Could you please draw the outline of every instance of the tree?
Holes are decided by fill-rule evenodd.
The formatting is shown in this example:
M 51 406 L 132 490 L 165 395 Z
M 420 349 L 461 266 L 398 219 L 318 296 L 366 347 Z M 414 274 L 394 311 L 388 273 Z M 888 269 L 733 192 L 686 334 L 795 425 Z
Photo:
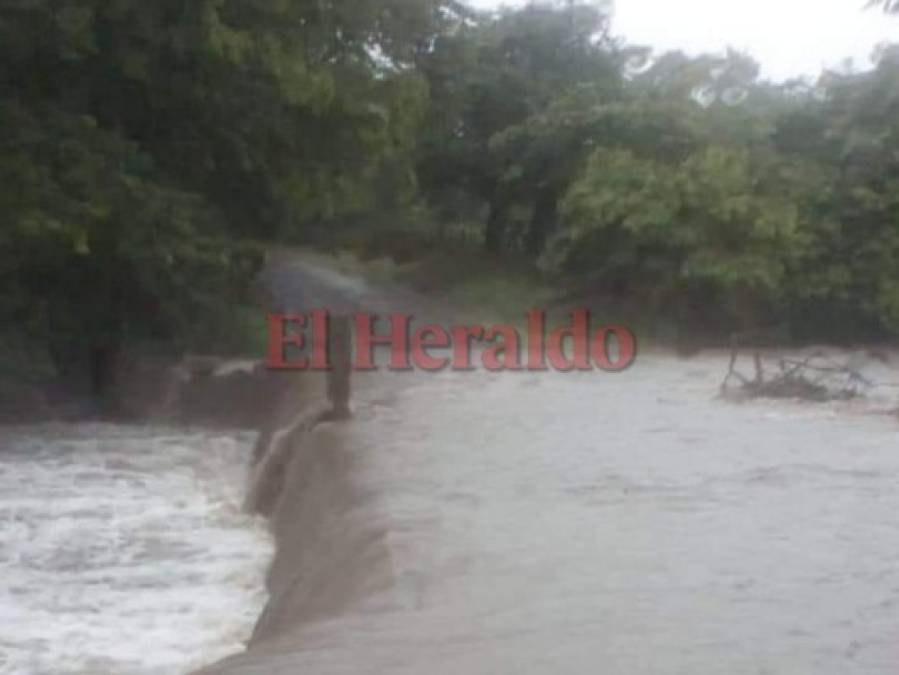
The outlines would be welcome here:
M 100 388 L 105 363 L 129 335 L 159 335 L 184 346 L 211 331 L 213 319 L 247 283 L 259 262 L 259 255 L 235 242 L 236 237 L 266 238 L 299 232 L 310 223 L 372 208 L 411 192 L 410 149 L 427 91 L 412 66 L 438 29 L 450 3 L 405 0 L 259 3 L 246 0 L 114 0 L 25 0 L 0 7 L 0 108 L 3 227 L 0 237 L 0 275 L 8 285 L 2 308 L 18 321 L 33 327 L 48 342 L 60 371 L 93 372 L 94 385 Z
M 798 320 L 814 327 L 833 322 L 833 318 L 863 334 L 874 335 L 899 329 L 899 201 L 896 196 L 899 188 L 899 122 L 899 59 L 895 50 L 885 50 L 875 71 L 851 75 L 829 74 L 825 79 L 827 95 L 823 100 L 812 100 L 801 113 L 803 122 L 811 118 L 816 121 L 800 144 L 795 139 L 790 151 L 815 158 L 829 170 L 829 180 L 812 203 L 812 245 L 805 259 L 797 289 L 801 311 Z
M 437 40 L 432 51 L 422 57 L 421 67 L 430 85 L 432 103 L 419 158 L 419 172 L 426 195 L 433 200 L 450 185 L 470 193 L 487 206 L 484 241 L 488 251 L 497 253 L 513 244 L 509 240 L 514 232 L 510 215 L 528 190 L 518 178 L 541 183 L 536 192 L 523 200 L 525 208 L 532 213 L 528 248 L 540 249 L 543 232 L 550 230 L 558 195 L 556 179 L 545 181 L 537 176 L 551 157 L 529 156 L 527 170 L 516 159 L 513 148 L 536 147 L 527 141 L 516 141 L 532 132 L 540 136 L 545 112 L 562 93 L 602 77 L 617 80 L 608 37 L 608 15 L 599 5 L 571 3 L 562 8 L 536 5 L 495 15 L 480 15 Z

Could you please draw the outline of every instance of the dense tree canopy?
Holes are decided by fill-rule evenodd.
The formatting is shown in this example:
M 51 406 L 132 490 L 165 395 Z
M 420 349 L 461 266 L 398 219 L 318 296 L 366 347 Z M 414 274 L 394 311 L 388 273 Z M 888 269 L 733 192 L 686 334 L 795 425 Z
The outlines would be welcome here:
M 899 142 L 896 135 L 899 58 L 895 47 L 882 46 L 875 71 L 851 74 L 826 73 L 817 84 L 800 81 L 777 85 L 759 79 L 759 68 L 749 57 L 735 52 L 691 58 L 677 52 L 650 58 L 646 50 L 609 38 L 606 14 L 595 6 L 570 3 L 558 9 L 532 8 L 484 17 L 440 40 L 421 68 L 431 83 L 432 106 L 420 148 L 420 173 L 426 197 L 439 208 L 442 191 L 461 186 L 482 205 L 484 241 L 489 251 L 528 255 L 546 271 L 562 274 L 609 296 L 671 313 L 680 324 L 715 333 L 767 323 L 788 322 L 799 337 L 874 337 L 899 332 L 899 260 L 896 256 L 899 216 L 896 206 Z M 551 56 L 540 50 L 545 43 L 555 45 Z M 487 57 L 499 52 L 501 69 Z
M 60 368 L 84 368 L 88 353 L 113 351 L 126 334 L 155 334 L 189 340 L 208 317 L 201 312 L 231 302 L 259 260 L 233 243 L 239 238 L 269 238 L 289 232 L 305 222 L 374 209 L 407 197 L 412 189 L 410 149 L 427 90 L 412 66 L 451 9 L 426 0 L 316 1 L 259 2 L 246 0 L 18 0 L 0 5 L 0 109 L 3 228 L 0 234 L 0 275 L 7 290 L 2 301 L 8 315 L 46 335 Z
M 759 79 L 758 67 L 747 55 L 656 55 L 612 36 L 608 8 L 601 3 L 567 2 L 483 14 L 451 0 L 9 0 L 0 4 L 0 270 L 3 317 L 43 338 L 61 370 L 87 368 L 93 354 L 114 351 L 126 336 L 158 336 L 188 347 L 209 336 L 215 317 L 237 301 L 260 262 L 252 242 L 309 239 L 314 230 L 414 216 L 422 227 L 461 220 L 473 224 L 490 255 L 525 257 L 542 271 L 649 308 L 671 311 L 679 321 L 717 331 L 779 320 L 812 337 L 899 335 L 899 50 L 885 45 L 872 72 L 826 73 L 816 84 L 800 81 L 777 85 Z M 891 13 L 899 8 L 888 0 L 876 4 Z

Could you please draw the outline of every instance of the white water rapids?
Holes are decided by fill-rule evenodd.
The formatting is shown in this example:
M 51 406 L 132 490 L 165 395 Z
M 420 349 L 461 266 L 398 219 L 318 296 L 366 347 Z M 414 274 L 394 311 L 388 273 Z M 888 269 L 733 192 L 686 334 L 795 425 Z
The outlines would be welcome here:
M 271 555 L 271 545 L 264 524 L 241 513 L 250 436 L 89 425 L 9 428 L 0 432 L 0 673 L 11 675 L 174 675 L 242 649 L 264 604 L 264 572 Z

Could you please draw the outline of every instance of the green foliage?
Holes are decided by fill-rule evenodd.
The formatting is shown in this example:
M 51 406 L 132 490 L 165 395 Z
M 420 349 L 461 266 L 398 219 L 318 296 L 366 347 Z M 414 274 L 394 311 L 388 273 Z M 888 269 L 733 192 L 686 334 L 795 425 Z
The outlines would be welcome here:
M 86 369 L 91 352 L 111 350 L 132 337 L 162 338 L 183 349 L 208 345 L 221 336 L 262 260 L 259 251 L 238 241 L 358 239 L 375 254 L 397 246 L 394 233 L 405 232 L 417 248 L 435 248 L 450 231 L 478 237 L 490 255 L 537 266 L 549 273 L 712 331 L 782 321 L 809 335 L 899 335 L 899 50 L 882 47 L 878 68 L 866 74 L 826 74 L 816 86 L 798 81 L 777 86 L 759 79 L 757 63 L 742 53 L 691 57 L 675 52 L 651 59 L 648 50 L 610 37 L 607 4 L 571 1 L 482 14 L 452 0 L 17 0 L 0 6 L 0 282 L 0 315 L 44 339 L 59 366 Z
M 831 173 L 826 187 L 816 194 L 810 206 L 817 217 L 811 229 L 814 247 L 804 261 L 803 278 L 797 293 L 814 302 L 817 307 L 828 304 L 842 315 L 857 316 L 868 325 L 899 333 L 896 290 L 899 285 L 899 127 L 899 63 L 895 50 L 885 50 L 877 68 L 869 73 L 847 76 L 831 75 L 828 82 L 828 95 L 824 101 L 811 104 L 812 113 L 822 121 L 804 143 L 790 149 L 797 153 L 814 152 Z
M 259 252 L 233 243 L 238 238 L 300 237 L 308 224 L 407 204 L 416 192 L 410 151 L 428 92 L 412 65 L 443 20 L 445 7 L 436 0 L 307 1 L 193 0 L 18 0 L 0 7 L 0 246 L 0 273 L 5 289 L 0 306 L 4 316 L 44 338 L 60 369 L 86 370 L 92 352 L 113 351 L 132 337 L 158 337 L 185 348 L 203 348 L 224 325 L 262 261 Z
M 542 263 L 551 269 L 577 273 L 619 293 L 633 293 L 659 304 L 694 292 L 707 294 L 726 311 L 746 311 L 740 302 L 773 303 L 794 253 L 801 242 L 799 212 L 790 198 L 787 184 L 765 180 L 777 167 L 753 161 L 747 151 L 711 145 L 677 164 L 635 156 L 631 150 L 597 150 L 591 157 L 581 178 L 573 184 L 563 204 L 564 228 L 545 255 Z
M 422 65 L 434 100 L 420 148 L 420 177 L 427 198 L 448 221 L 463 215 L 443 204 L 480 202 L 468 216 L 481 218 L 488 251 L 530 255 L 543 270 L 621 300 L 671 314 L 690 328 L 715 332 L 767 323 L 789 322 L 798 336 L 869 337 L 899 334 L 897 317 L 899 153 L 899 51 L 883 47 L 878 68 L 870 73 L 848 75 L 826 74 L 816 86 L 797 81 L 778 86 L 759 80 L 759 66 L 740 52 L 692 57 L 673 52 L 650 60 L 647 50 L 607 39 L 604 14 L 594 6 L 571 3 L 559 8 L 531 8 L 478 19 L 440 39 Z
M 484 240 L 492 252 L 519 247 L 539 250 L 556 214 L 560 188 L 581 156 L 552 136 L 552 129 L 561 129 L 565 122 L 548 112 L 562 94 L 587 83 L 596 95 L 616 89 L 620 80 L 610 41 L 606 38 L 609 16 L 601 7 L 591 4 L 572 3 L 560 9 L 534 4 L 518 11 L 506 11 L 496 16 L 480 16 L 438 39 L 432 51 L 421 58 L 421 68 L 431 86 L 432 104 L 420 150 L 419 167 L 425 194 L 452 216 L 460 215 L 445 207 L 447 202 L 456 201 L 459 188 L 470 193 L 490 209 Z M 536 214 L 515 228 L 516 202 L 526 201 Z

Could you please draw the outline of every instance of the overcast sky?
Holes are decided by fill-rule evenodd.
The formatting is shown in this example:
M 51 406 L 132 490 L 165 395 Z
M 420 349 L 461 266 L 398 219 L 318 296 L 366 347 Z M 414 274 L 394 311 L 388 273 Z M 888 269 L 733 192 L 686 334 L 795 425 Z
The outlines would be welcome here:
M 651 45 L 658 50 L 681 49 L 692 53 L 723 50 L 729 45 L 750 53 L 762 64 L 764 76 L 780 80 L 799 75 L 817 75 L 824 66 L 833 67 L 852 57 L 860 67 L 870 65 L 869 57 L 877 44 L 890 40 L 899 43 L 899 17 L 889 18 L 875 11 L 864 11 L 864 0 L 616 0 L 614 32 L 634 43 Z M 470 0 L 475 5 L 482 8 L 499 7 L 501 0 Z M 504 5 L 525 5 L 525 0 L 505 0 Z

